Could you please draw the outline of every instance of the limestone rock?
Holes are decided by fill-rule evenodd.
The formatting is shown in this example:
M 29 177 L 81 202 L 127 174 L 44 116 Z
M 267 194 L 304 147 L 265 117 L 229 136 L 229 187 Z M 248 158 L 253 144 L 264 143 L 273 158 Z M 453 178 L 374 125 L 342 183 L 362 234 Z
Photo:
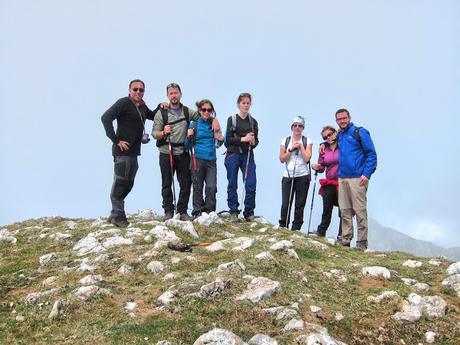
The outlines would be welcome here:
M 453 286 L 456 284 L 460 284 L 460 274 L 454 274 L 450 276 L 442 281 L 442 285 L 449 286 Z
M 367 300 L 370 302 L 377 303 L 381 303 L 383 300 L 396 298 L 400 296 L 399 295 L 396 291 L 386 291 L 384 292 L 378 296 L 374 297 L 375 296 L 368 296 Z
M 58 258 L 57 254 L 53 252 L 54 253 L 51 253 L 41 256 L 39 259 L 40 266 L 44 266 L 51 262 L 56 261 Z
M 181 242 L 181 239 L 177 236 L 175 232 L 170 230 L 169 231 L 167 227 L 160 225 L 156 225 L 153 229 L 149 231 L 149 234 L 154 236 L 155 237 L 157 241 L 155 244 L 154 249 L 158 249 L 163 247 L 167 247 L 168 243 L 174 244 L 177 244 Z
M 200 289 L 199 295 L 203 298 L 213 298 L 220 295 L 226 288 L 230 286 L 231 282 L 231 280 L 218 277 L 215 281 L 209 284 L 203 285 Z
M 346 345 L 346 344 L 333 338 L 327 334 L 317 333 L 311 333 L 307 335 L 302 335 L 296 338 L 296 343 L 298 344 L 315 345 Z
M 347 282 L 347 278 L 345 276 L 344 272 L 340 270 L 336 269 L 331 269 L 331 270 L 327 272 L 323 272 L 323 273 L 326 277 L 330 278 L 334 277 L 335 278 L 339 281 L 343 282 Z
M 460 274 L 460 261 L 457 262 L 452 264 L 447 268 L 447 274 L 451 275 L 456 274 Z
M 285 252 L 289 255 L 287 256 L 289 256 L 297 260 L 300 260 L 298 255 L 296 251 L 294 249 L 290 248 Z
M 216 212 L 210 212 L 209 214 L 205 212 L 203 212 L 200 217 L 197 218 L 193 221 L 195 222 L 202 226 L 209 226 L 213 224 L 223 224 L 224 222 L 217 214 Z
M 54 319 L 58 317 L 61 313 L 64 306 L 64 302 L 61 300 L 57 300 L 53 305 L 53 307 L 48 317 L 48 319 Z
M 391 274 L 389 270 L 387 268 L 378 266 L 372 266 L 368 267 L 364 267 L 362 270 L 362 274 L 366 276 L 379 277 L 381 277 L 385 279 L 389 279 L 391 278 Z
M 120 266 L 117 272 L 121 274 L 126 275 L 132 273 L 132 268 L 128 265 L 124 264 Z
M 417 280 L 409 278 L 401 278 L 401 279 L 404 283 L 404 284 L 409 286 L 417 284 L 418 282 Z
M 223 329 L 215 328 L 209 332 L 202 335 L 195 341 L 193 345 L 213 345 L 211 344 L 220 345 L 248 345 L 242 339 L 233 333 L 229 331 Z
M 8 242 L 12 244 L 16 244 L 17 243 L 17 239 L 15 238 L 11 232 L 5 229 L 0 229 L 0 241 L 4 241 Z
M 292 319 L 287 323 L 283 329 L 284 332 L 295 331 L 301 330 L 305 329 L 305 324 L 303 320 L 294 318 L 295 319 Z
M 57 279 L 58 278 L 54 276 L 50 276 L 52 277 L 49 277 L 44 280 L 43 279 L 42 285 L 47 286 L 49 286 L 53 284 Z
M 255 257 L 257 260 L 270 261 L 274 261 L 275 259 L 271 253 L 267 251 L 263 252 L 262 252 L 256 255 Z
M 263 334 L 256 334 L 249 340 L 248 344 L 251 345 L 278 345 L 278 343 L 275 339 Z
M 318 241 L 309 239 L 308 242 L 313 245 L 317 248 L 323 251 L 327 250 L 328 248 L 328 246 Z
M 429 264 L 435 266 L 439 266 L 441 265 L 441 261 L 437 259 L 430 259 L 428 263 Z
M 172 289 L 165 292 L 161 295 L 159 296 L 157 300 L 157 304 L 161 305 L 166 306 L 170 304 L 176 300 L 178 296 L 178 292 L 176 290 Z
M 423 264 L 422 262 L 414 260 L 407 260 L 401 265 L 412 268 L 417 268 L 422 266 Z
M 159 261 L 152 261 L 147 265 L 147 269 L 152 272 L 154 273 L 158 273 L 164 271 L 165 268 L 163 263 Z
M 421 291 L 426 291 L 430 290 L 430 286 L 428 284 L 424 283 L 416 283 L 415 285 L 414 283 L 414 288 L 415 288 Z
M 406 301 L 404 301 L 403 307 L 401 312 L 398 312 L 392 316 L 392 318 L 399 321 L 403 321 L 414 322 L 419 320 L 422 315 L 426 315 L 429 319 L 438 318 L 444 316 L 447 308 L 447 304 L 441 297 L 437 296 L 430 296 L 422 297 L 412 292 L 408 297 Z
M 91 286 L 85 286 L 81 287 L 75 292 L 74 297 L 80 300 L 85 301 L 86 301 L 97 295 L 111 295 L 110 291 L 106 289 L 93 285 L 89 285 Z
M 60 289 L 56 288 L 50 290 L 42 292 L 37 292 L 29 293 L 26 298 L 26 303 L 28 304 L 30 304 L 34 303 L 40 299 L 55 295 L 59 293 Z
M 293 243 L 287 240 L 281 240 L 281 241 L 274 243 L 270 248 L 271 250 L 280 251 L 288 251 L 286 250 L 293 247 Z
M 87 275 L 79 281 L 81 285 L 93 285 L 99 282 L 103 281 L 103 279 L 101 275 Z
M 430 344 L 435 342 L 435 338 L 437 334 L 436 333 L 432 331 L 429 331 L 425 333 L 425 338 L 427 343 L 431 343 Z
M 253 303 L 257 303 L 263 298 L 271 295 L 280 289 L 280 283 L 276 281 L 273 281 L 267 278 L 263 277 L 257 277 L 252 280 L 248 285 L 246 290 L 241 295 L 237 296 L 236 300 L 241 300 L 248 299 Z
M 170 227 L 174 227 L 182 231 L 189 233 L 192 237 L 196 238 L 200 238 L 198 234 L 194 228 L 193 223 L 190 221 L 183 221 L 176 219 L 170 219 L 165 222 L 166 226 Z
M 217 273 L 231 270 L 238 269 L 242 271 L 246 270 L 246 268 L 242 261 L 240 259 L 236 259 L 235 261 L 222 264 L 217 267 Z
M 242 251 L 252 246 L 255 240 L 253 238 L 245 237 L 239 237 L 237 238 L 231 238 L 219 241 L 216 242 L 206 247 L 205 247 L 207 251 L 212 252 L 221 251 L 219 250 L 224 250 L 227 245 L 230 246 L 234 246 L 231 250 L 238 251 Z

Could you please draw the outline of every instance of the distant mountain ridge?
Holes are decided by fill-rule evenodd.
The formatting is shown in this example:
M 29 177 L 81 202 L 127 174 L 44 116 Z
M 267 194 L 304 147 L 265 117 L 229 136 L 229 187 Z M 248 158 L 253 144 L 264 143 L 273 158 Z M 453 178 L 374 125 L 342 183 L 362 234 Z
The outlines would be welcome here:
M 446 248 L 438 246 L 430 242 L 416 239 L 389 227 L 386 227 L 380 224 L 374 219 L 369 219 L 369 232 L 368 236 L 369 242 L 369 248 L 380 251 L 399 251 L 408 253 L 422 257 L 435 257 L 443 255 L 452 260 L 456 261 L 460 260 L 460 247 L 454 247 Z

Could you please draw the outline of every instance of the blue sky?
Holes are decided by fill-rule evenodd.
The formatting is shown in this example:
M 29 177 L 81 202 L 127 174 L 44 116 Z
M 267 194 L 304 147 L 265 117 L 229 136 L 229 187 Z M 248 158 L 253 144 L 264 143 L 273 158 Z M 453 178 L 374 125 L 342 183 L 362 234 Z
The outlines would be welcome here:
M 3 148 L 0 182 L 2 193 L 0 224 L 48 215 L 76 217 L 108 216 L 112 168 L 110 145 L 100 122 L 100 115 L 121 96 L 126 96 L 129 79 L 140 78 L 146 82 L 145 100 L 152 108 L 165 98 L 165 85 L 173 80 L 182 85 L 184 103 L 191 106 L 200 98 L 212 99 L 222 122 L 237 110 L 235 102 L 239 92 L 248 91 L 253 94 L 252 114 L 261 123 L 260 145 L 256 151 L 258 185 L 256 213 L 276 223 L 280 204 L 280 181 L 284 166 L 278 162 L 279 143 L 289 132 L 290 120 L 298 114 L 307 118 L 305 133 L 313 139 L 315 161 L 322 125 L 334 124 L 334 111 L 344 106 L 350 110 L 354 123 L 369 129 L 378 152 L 378 168 L 371 181 L 368 195 L 369 215 L 381 223 L 413 236 L 446 246 L 460 246 L 460 218 L 457 212 L 459 155 L 455 146 L 457 129 L 454 115 L 460 90 L 460 3 L 454 0 L 370 1 L 167 1 L 31 1 L 1 0 L 0 5 L 0 74 L 1 113 L 0 143 Z M 128 212 L 150 207 L 161 213 L 160 178 L 157 148 L 152 143 L 143 148 L 136 185 L 126 201 Z M 220 155 L 218 165 L 218 210 L 226 209 L 226 188 L 225 169 Z M 320 197 L 316 194 L 312 225 L 318 225 L 321 211 Z M 309 198 L 305 217 L 307 222 L 310 204 Z

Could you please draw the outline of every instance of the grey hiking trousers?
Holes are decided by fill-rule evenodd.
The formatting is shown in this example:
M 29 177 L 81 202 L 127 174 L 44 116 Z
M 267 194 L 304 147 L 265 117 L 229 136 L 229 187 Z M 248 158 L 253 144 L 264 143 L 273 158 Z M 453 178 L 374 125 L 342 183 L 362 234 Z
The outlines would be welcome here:
M 138 169 L 138 163 L 137 156 L 114 156 L 114 177 L 110 197 L 112 205 L 110 216 L 111 217 L 118 220 L 122 219 L 126 219 L 126 216 L 124 208 L 124 200 L 131 190 L 134 184 L 135 177 Z

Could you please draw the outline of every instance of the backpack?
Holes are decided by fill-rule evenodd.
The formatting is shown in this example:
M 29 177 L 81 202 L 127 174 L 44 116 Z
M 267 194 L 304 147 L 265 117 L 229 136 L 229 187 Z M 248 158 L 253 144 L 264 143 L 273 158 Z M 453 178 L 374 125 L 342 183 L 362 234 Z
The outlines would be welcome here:
M 230 132 L 232 136 L 233 136 L 236 130 L 237 124 L 237 114 L 235 114 L 231 116 L 231 123 Z M 248 113 L 249 122 L 250 124 L 251 132 L 254 132 L 254 127 L 253 123 L 254 123 L 252 116 Z M 226 131 L 224 139 L 224 143 L 227 144 L 227 131 Z M 242 150 L 240 146 L 239 149 L 242 154 Z M 223 153 L 226 154 L 226 152 Z
M 360 134 L 360 129 L 364 127 L 355 127 L 354 132 L 354 136 L 355 138 L 358 142 L 361 149 L 362 150 L 364 150 L 361 137 Z
M 160 108 L 160 112 L 163 120 L 164 126 L 168 124 L 168 110 L 166 109 Z M 188 107 L 184 106 L 182 106 L 184 113 L 185 121 L 187 122 L 187 128 L 190 122 L 190 115 Z M 163 138 L 156 141 L 156 146 L 158 147 L 162 146 L 166 144 L 166 139 L 164 136 Z M 172 146 L 183 146 L 183 144 L 172 144 Z M 175 120 L 174 124 L 183 121 L 184 119 L 180 119 L 176 122 Z

